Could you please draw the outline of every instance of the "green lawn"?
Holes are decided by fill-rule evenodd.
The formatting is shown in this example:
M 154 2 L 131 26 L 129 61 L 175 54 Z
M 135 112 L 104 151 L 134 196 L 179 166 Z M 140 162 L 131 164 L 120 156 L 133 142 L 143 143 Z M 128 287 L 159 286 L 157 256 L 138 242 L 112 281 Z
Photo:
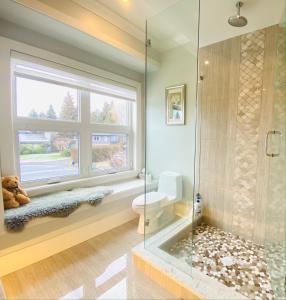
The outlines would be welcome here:
M 69 157 L 64 157 L 58 152 L 54 152 L 56 153 L 40 154 L 34 154 L 20 155 L 20 159 L 23 161 L 28 160 L 34 160 L 32 161 L 39 160 L 39 161 L 42 160 L 46 161 L 51 160 L 60 160 L 69 159 Z

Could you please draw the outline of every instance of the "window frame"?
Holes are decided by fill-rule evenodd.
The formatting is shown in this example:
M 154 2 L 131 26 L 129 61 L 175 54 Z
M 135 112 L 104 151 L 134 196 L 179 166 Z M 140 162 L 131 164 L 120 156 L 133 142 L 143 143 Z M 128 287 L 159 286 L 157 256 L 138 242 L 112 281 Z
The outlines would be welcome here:
M 27 130 L 62 132 L 77 133 L 79 137 L 79 175 L 56 177 L 34 181 L 27 181 L 23 182 L 25 187 L 35 187 L 55 183 L 60 183 L 92 178 L 117 174 L 129 171 L 134 171 L 138 172 L 138 157 L 136 157 L 136 151 L 138 154 L 138 139 L 136 139 L 137 131 L 139 127 L 136 119 L 136 112 L 138 116 L 138 89 L 136 89 L 136 101 L 132 102 L 126 99 L 128 107 L 128 125 L 102 124 L 92 123 L 90 119 L 90 95 L 92 92 L 96 93 L 98 92 L 63 83 L 59 81 L 53 82 L 62 86 L 66 86 L 76 88 L 78 92 L 79 114 L 79 121 L 39 119 L 34 119 L 27 117 L 17 116 L 17 111 L 16 78 L 19 77 L 51 83 L 50 79 L 41 77 L 33 76 L 26 74 L 15 72 L 15 66 L 19 59 L 12 56 L 10 59 L 11 66 L 12 104 L 12 120 L 14 136 L 14 161 L 16 173 L 20 175 L 20 159 L 19 150 L 18 131 Z M 127 134 L 128 138 L 128 162 L 126 168 L 119 169 L 115 172 L 98 172 L 92 168 L 92 133 L 121 134 Z M 41 65 L 42 60 L 37 58 L 36 61 L 38 65 Z M 119 83 L 122 86 L 129 87 L 131 86 Z M 50 68 L 56 69 L 54 63 Z M 72 78 L 73 73 L 67 71 Z M 24 60 L 25 63 L 29 64 L 29 60 Z M 43 66 L 48 65 L 43 62 Z M 83 75 L 85 71 L 80 71 Z M 123 97 L 114 97 L 124 99 Z

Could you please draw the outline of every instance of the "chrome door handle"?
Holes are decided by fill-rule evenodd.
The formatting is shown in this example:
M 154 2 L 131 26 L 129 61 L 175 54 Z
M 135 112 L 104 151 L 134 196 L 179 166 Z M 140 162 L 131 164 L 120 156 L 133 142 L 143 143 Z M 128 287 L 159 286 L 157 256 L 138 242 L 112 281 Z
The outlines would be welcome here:
M 271 130 L 273 131 L 268 131 L 266 136 L 265 149 L 266 155 L 270 157 L 276 157 L 280 156 L 281 139 L 282 133 L 280 131 L 276 130 Z M 270 153 L 268 152 L 269 138 L 270 135 L 278 135 L 280 136 L 279 145 L 279 149 L 278 153 Z

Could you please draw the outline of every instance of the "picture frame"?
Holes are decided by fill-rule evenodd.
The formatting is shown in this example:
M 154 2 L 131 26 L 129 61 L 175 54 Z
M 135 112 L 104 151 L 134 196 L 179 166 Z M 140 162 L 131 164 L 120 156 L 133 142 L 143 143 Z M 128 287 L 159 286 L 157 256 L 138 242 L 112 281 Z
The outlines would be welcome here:
M 185 116 L 186 94 L 186 84 L 182 84 L 182 85 L 171 86 L 166 88 L 165 90 L 166 104 L 166 124 L 169 125 L 185 125 Z

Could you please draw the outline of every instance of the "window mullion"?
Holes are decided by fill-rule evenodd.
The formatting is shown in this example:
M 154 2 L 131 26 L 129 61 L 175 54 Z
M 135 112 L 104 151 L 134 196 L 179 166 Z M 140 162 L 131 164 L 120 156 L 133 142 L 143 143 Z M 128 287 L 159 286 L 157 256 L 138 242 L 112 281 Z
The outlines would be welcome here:
M 97 133 L 129 133 L 130 131 L 130 127 L 128 126 L 113 125 L 101 124 L 91 124 L 90 127 L 91 125 L 92 132 Z
M 130 101 L 128 106 L 129 126 L 129 134 L 128 132 L 129 139 L 128 148 L 129 146 L 128 157 L 128 163 L 130 168 L 133 169 L 134 167 L 134 150 L 135 146 L 134 141 L 134 134 L 133 127 L 132 125 L 134 120 L 133 119 L 134 117 L 132 109 L 133 109 L 133 105 Z
M 60 121 L 42 120 L 36 120 L 24 118 L 17 118 L 14 122 L 14 128 L 16 131 L 19 130 L 43 131 L 66 132 L 78 132 L 80 127 L 80 123 L 78 122 L 64 122 Z
M 91 160 L 91 139 L 90 116 L 90 93 L 86 91 L 82 90 L 81 90 L 79 94 L 81 99 L 80 98 L 81 108 L 81 124 L 80 151 L 80 160 L 81 172 L 81 176 L 86 177 L 90 176 Z

